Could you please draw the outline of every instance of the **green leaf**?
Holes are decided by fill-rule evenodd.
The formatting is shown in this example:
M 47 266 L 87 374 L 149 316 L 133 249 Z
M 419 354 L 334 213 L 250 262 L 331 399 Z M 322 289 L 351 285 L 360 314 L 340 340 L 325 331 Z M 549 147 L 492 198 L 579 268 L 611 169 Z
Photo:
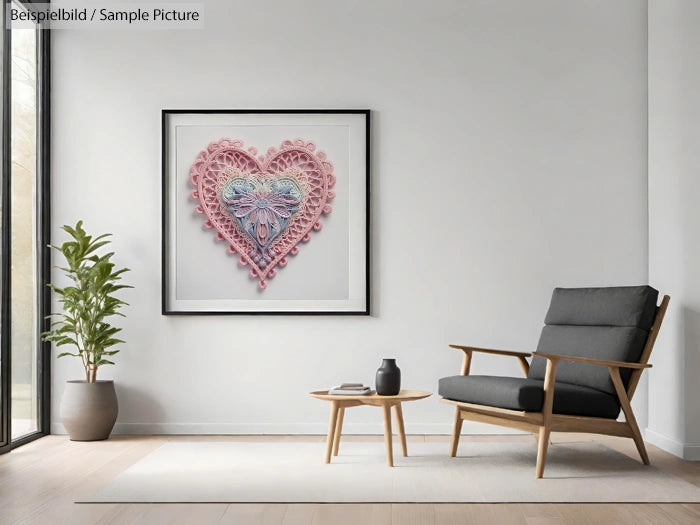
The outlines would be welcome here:
M 48 245 L 52 248 L 61 252 L 66 261 L 66 265 L 57 267 L 72 281 L 72 285 L 62 287 L 50 285 L 63 309 L 62 313 L 52 315 L 53 322 L 47 332 L 42 333 L 42 338 L 53 343 L 57 346 L 72 345 L 76 347 L 78 353 L 63 352 L 62 355 L 84 356 L 92 364 L 113 364 L 103 357 L 116 354 L 119 350 L 115 348 L 107 350 L 125 341 L 114 336 L 122 330 L 109 324 L 108 319 L 113 316 L 125 316 L 119 310 L 129 304 L 114 295 L 131 286 L 124 284 L 115 284 L 129 268 L 117 268 L 111 260 L 115 252 L 100 253 L 110 242 L 108 233 L 95 236 L 88 235 L 83 226 L 83 221 L 79 221 L 75 226 L 64 225 L 63 229 L 71 238 L 59 246 Z
M 101 343 L 102 347 L 105 348 L 116 345 L 117 344 L 125 344 L 125 341 L 124 341 L 120 339 L 113 338 L 109 338 Z
M 74 238 L 76 238 L 77 237 L 75 229 L 74 229 L 67 225 L 62 225 L 62 229 L 68 233 Z M 82 225 L 82 221 L 78 222 L 77 227 L 78 229 Z
M 66 337 L 55 341 L 57 347 L 59 346 L 72 345 L 77 347 L 79 345 L 78 344 L 75 340 L 68 337 Z

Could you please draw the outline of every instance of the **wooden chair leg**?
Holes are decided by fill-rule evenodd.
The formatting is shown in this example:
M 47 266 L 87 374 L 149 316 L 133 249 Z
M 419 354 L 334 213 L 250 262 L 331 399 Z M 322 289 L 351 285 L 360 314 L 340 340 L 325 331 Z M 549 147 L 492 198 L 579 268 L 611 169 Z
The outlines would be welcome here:
M 536 478 L 542 478 L 544 472 L 551 428 L 555 383 L 557 366 L 558 362 L 549 358 L 547 361 L 544 383 L 544 397 L 542 410 L 543 418 L 543 424 L 539 430 L 538 451 L 536 469 Z
M 550 430 L 548 426 L 542 426 L 539 431 L 538 446 L 536 473 L 536 478 L 542 478 L 544 472 L 549 442 Z
M 450 447 L 450 456 L 455 457 L 457 452 L 462 426 L 462 420 L 459 407 L 456 406 L 452 437 Z M 464 349 L 464 354 L 461 372 L 461 375 L 468 376 L 470 372 L 472 354 L 472 350 Z
M 455 417 L 452 436 L 450 448 L 450 456 L 455 457 L 456 455 L 461 432 L 463 419 L 462 421 L 459 407 L 457 407 L 455 411 Z
M 650 465 L 650 462 L 645 446 L 640 430 L 635 422 L 633 426 L 628 420 L 628 423 L 633 434 L 633 439 L 639 454 L 644 465 Z
M 619 372 L 619 368 L 615 367 L 608 367 L 610 375 L 616 390 L 625 418 L 627 424 L 632 432 L 634 441 L 639 454 L 644 465 L 649 465 L 650 463 L 643 439 L 631 406 L 627 393 L 625 389 Z
M 333 451 L 333 456 L 338 456 L 339 443 L 343 424 L 345 407 L 339 407 L 334 434 Z
M 532 436 L 537 444 L 539 443 L 539 432 L 537 433 L 533 433 Z M 554 444 L 551 437 L 551 433 L 550 432 L 549 445 L 553 445 Z

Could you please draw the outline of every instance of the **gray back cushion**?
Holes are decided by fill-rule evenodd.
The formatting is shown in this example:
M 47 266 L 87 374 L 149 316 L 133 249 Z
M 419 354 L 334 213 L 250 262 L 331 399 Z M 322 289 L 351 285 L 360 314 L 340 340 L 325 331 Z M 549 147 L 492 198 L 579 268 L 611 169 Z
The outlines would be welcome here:
M 555 289 L 537 348 L 537 352 L 631 362 L 638 362 L 655 317 L 658 291 L 648 286 L 628 287 Z M 615 392 L 607 367 L 561 361 L 557 369 L 557 381 L 593 388 L 611 394 Z M 546 359 L 535 357 L 532 361 L 528 377 L 534 379 L 545 379 Z M 627 369 L 621 369 L 622 380 L 627 384 L 631 371 Z
M 545 320 L 545 325 L 571 325 L 637 327 L 649 331 L 654 321 L 658 296 L 658 291 L 648 286 L 632 286 L 628 287 L 582 288 L 555 288 Z

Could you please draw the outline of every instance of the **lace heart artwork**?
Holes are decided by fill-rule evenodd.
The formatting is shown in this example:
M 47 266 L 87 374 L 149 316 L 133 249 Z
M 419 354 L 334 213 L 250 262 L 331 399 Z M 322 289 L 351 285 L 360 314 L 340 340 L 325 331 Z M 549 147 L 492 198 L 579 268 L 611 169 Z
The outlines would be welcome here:
M 298 254 L 300 244 L 311 241 L 311 230 L 318 232 L 322 227 L 321 216 L 333 212 L 329 202 L 336 196 L 331 189 L 334 185 L 333 165 L 322 151 L 317 151 L 314 143 L 300 139 L 283 141 L 279 148 L 269 147 L 264 155 L 258 155 L 258 149 L 252 146 L 245 147 L 243 141 L 221 138 L 200 152 L 190 170 L 191 196 L 196 201 L 195 212 L 206 216 L 204 227 L 215 231 L 215 239 L 227 243 L 229 253 L 236 254 L 241 265 L 250 267 L 249 276 L 258 280 L 259 289 L 265 290 L 268 280 L 276 275 L 278 269 L 287 266 L 289 256 Z

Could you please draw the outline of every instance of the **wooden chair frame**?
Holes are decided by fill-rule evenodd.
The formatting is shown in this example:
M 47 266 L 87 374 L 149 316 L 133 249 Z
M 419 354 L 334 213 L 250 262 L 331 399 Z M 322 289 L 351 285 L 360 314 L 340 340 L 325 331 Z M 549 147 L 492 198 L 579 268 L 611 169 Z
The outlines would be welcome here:
M 525 357 L 538 356 L 547 360 L 544 384 L 544 399 L 541 412 L 527 412 L 462 402 L 441 398 L 442 401 L 456 406 L 454 425 L 449 456 L 456 457 L 463 419 L 508 427 L 533 433 L 538 437 L 538 446 L 536 470 L 536 478 L 542 478 L 544 471 L 547 451 L 551 432 L 574 432 L 593 433 L 632 438 L 644 464 L 650 464 L 646 449 L 630 403 L 644 369 L 652 366 L 648 362 L 671 297 L 666 295 L 659 306 L 647 340 L 638 363 L 613 361 L 547 354 L 536 352 L 530 353 L 456 345 L 448 345 L 464 352 L 461 375 L 469 375 L 473 353 L 483 353 L 517 357 L 525 375 L 529 373 L 529 364 Z M 624 422 L 606 418 L 556 414 L 552 413 L 557 366 L 560 361 L 572 361 L 607 367 L 625 417 Z M 626 391 L 620 375 L 620 368 L 633 369 Z

